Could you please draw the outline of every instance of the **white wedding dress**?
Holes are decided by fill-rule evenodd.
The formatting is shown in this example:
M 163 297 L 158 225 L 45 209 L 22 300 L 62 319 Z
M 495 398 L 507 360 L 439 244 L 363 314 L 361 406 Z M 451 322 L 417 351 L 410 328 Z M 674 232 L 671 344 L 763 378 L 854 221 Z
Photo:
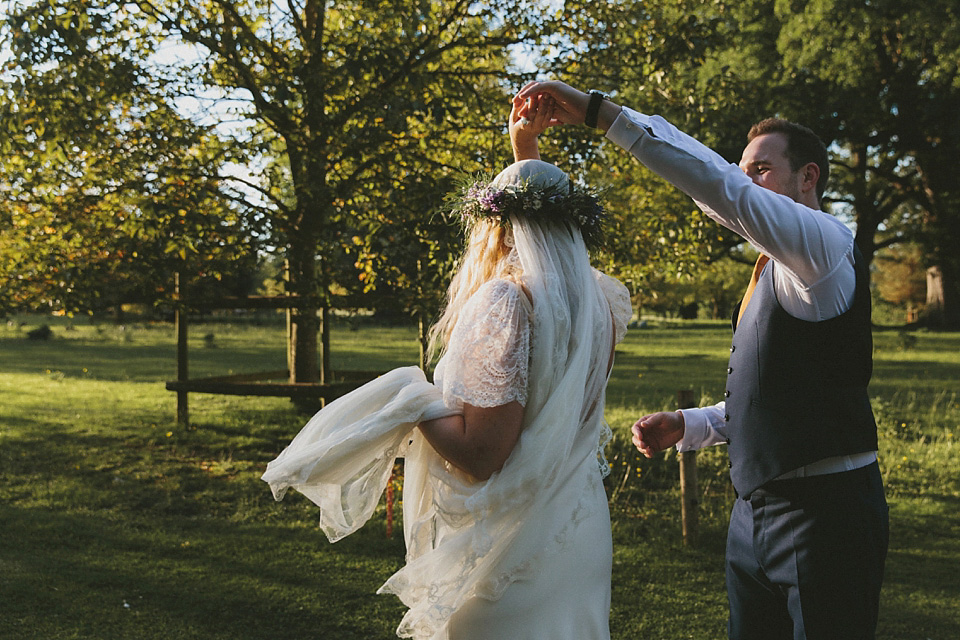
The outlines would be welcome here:
M 278 500 L 292 486 L 321 506 L 321 525 L 332 542 L 357 529 L 373 514 L 396 457 L 404 457 L 403 522 L 407 565 L 388 579 L 378 593 L 395 593 L 409 608 L 397 631 L 399 636 L 427 640 L 608 640 L 612 552 L 609 514 L 602 479 L 607 471 L 602 450 L 611 433 L 604 420 L 604 395 L 614 344 L 622 338 L 631 313 L 629 294 L 621 283 L 591 268 L 580 233 L 555 233 L 512 219 L 515 248 L 510 260 L 520 260 L 522 278 L 495 278 L 480 287 L 463 309 L 430 385 L 416 367 L 398 369 L 328 405 L 313 418 L 263 474 Z M 516 400 L 526 407 L 520 439 L 501 470 L 486 481 L 476 481 L 442 459 L 414 426 L 422 420 L 459 413 L 463 404 L 493 407 Z
M 480 594 L 467 600 L 450 618 L 448 635 L 452 640 L 539 639 L 599 640 L 608 638 L 612 548 L 607 498 L 602 484 L 603 458 L 598 456 L 599 447 L 609 438 L 603 418 L 602 386 L 574 435 L 564 471 L 538 508 L 516 516 L 524 520 L 500 563 L 503 573 L 499 580 L 508 583 L 500 593 Z M 501 279 L 484 284 L 471 300 L 452 335 L 450 348 L 438 365 L 434 378 L 449 405 L 462 401 L 477 406 L 499 406 L 515 399 L 526 405 L 530 306 L 518 285 Z M 619 283 L 598 273 L 597 282 L 618 309 L 618 324 L 624 328 L 630 312 Z M 606 336 L 607 349 L 598 349 L 590 367 L 606 374 L 614 333 L 607 310 L 607 326 L 596 327 L 597 336 Z M 410 513 L 423 504 L 405 500 L 405 520 L 419 521 L 424 514 Z M 437 537 L 443 537 L 445 527 L 458 524 L 437 518 Z M 417 460 L 431 452 L 418 452 Z

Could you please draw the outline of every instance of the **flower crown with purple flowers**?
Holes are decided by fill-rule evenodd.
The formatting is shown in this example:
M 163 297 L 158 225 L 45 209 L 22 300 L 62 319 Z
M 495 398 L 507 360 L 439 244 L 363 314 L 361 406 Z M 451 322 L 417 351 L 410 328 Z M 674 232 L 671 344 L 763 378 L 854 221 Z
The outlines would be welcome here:
M 465 182 L 462 187 L 447 196 L 444 211 L 450 216 L 455 216 L 467 230 L 477 221 L 483 219 L 498 220 L 502 226 L 509 225 L 512 215 L 537 222 L 542 225 L 567 225 L 579 229 L 586 245 L 590 250 L 603 246 L 603 224 L 605 213 L 596 190 L 569 182 L 565 184 L 546 187 L 533 184 L 529 181 L 503 186 L 495 186 L 489 176 L 478 176 Z

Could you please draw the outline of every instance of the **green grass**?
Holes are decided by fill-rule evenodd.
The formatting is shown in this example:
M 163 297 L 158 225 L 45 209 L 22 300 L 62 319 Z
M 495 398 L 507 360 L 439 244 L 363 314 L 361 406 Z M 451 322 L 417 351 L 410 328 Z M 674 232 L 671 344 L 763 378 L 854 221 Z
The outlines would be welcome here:
M 54 340 L 34 343 L 23 338 L 30 326 L 0 325 L 0 638 L 53 640 L 71 638 L 375 639 L 392 637 L 404 609 L 393 596 L 375 596 L 375 589 L 404 562 L 400 532 L 387 539 L 382 509 L 363 530 L 332 546 L 318 529 L 316 508 L 296 492 L 276 504 L 259 475 L 305 421 L 286 400 L 191 394 L 191 430 L 175 426 L 175 396 L 162 386 L 176 371 L 173 331 L 169 325 L 100 325 L 56 323 Z M 632 331 L 620 349 L 608 394 L 608 419 L 617 434 L 608 454 L 614 468 L 609 481 L 615 546 L 612 630 L 614 639 L 725 638 L 726 602 L 723 585 L 723 552 L 726 521 L 733 496 L 726 477 L 726 453 L 721 447 L 699 453 L 701 541 L 694 549 L 681 545 L 676 455 L 649 460 L 640 458 L 629 443 L 628 428 L 641 413 L 675 407 L 678 389 L 691 389 L 703 405 L 721 395 L 729 335 L 724 323 L 685 324 Z M 880 425 L 881 460 L 891 511 L 891 538 L 878 638 L 951 640 L 960 637 L 960 458 L 956 441 L 960 436 L 960 334 L 877 332 L 873 400 Z M 282 325 L 245 323 L 196 325 L 191 330 L 191 375 L 199 376 L 276 369 L 284 366 Z M 417 346 L 412 328 L 334 327 L 332 350 L 334 369 L 383 369 L 416 363 Z

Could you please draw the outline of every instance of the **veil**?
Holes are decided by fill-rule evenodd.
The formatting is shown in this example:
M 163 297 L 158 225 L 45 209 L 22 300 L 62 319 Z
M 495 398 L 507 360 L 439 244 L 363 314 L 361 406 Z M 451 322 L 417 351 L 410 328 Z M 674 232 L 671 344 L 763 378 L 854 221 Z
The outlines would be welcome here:
M 379 591 L 396 593 L 409 608 L 397 634 L 417 638 L 442 638 L 444 623 L 471 596 L 497 600 L 508 586 L 560 551 L 569 529 L 586 516 L 587 501 L 582 499 L 589 484 L 607 466 L 601 452 L 610 432 L 603 418 L 604 392 L 614 341 L 623 331 L 615 330 L 610 301 L 601 281 L 605 277 L 590 266 L 587 250 L 579 229 L 572 225 L 534 222 L 519 215 L 510 218 L 515 256 L 522 266 L 521 284 L 533 302 L 527 400 L 521 437 L 501 470 L 484 483 L 473 483 L 450 467 L 416 430 L 405 453 L 404 520 L 408 562 Z M 534 159 L 513 164 L 496 177 L 493 185 L 501 188 L 526 182 L 545 187 L 567 183 L 567 174 L 553 165 Z M 456 363 L 449 363 L 444 377 L 455 375 Z

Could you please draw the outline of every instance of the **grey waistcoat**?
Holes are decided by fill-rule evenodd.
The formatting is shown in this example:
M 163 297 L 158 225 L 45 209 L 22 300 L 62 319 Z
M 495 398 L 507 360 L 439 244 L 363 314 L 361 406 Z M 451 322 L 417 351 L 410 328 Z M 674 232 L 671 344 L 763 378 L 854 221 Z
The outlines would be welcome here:
M 856 288 L 853 306 L 839 317 L 815 323 L 794 318 L 778 304 L 770 264 L 763 272 L 739 326 L 736 320 L 739 304 L 733 315 L 734 330 L 726 389 L 726 415 L 732 481 L 739 496 L 745 496 L 783 473 L 825 458 L 877 450 L 876 425 L 866 389 L 872 373 L 872 348 L 870 294 L 860 252 L 855 250 Z

